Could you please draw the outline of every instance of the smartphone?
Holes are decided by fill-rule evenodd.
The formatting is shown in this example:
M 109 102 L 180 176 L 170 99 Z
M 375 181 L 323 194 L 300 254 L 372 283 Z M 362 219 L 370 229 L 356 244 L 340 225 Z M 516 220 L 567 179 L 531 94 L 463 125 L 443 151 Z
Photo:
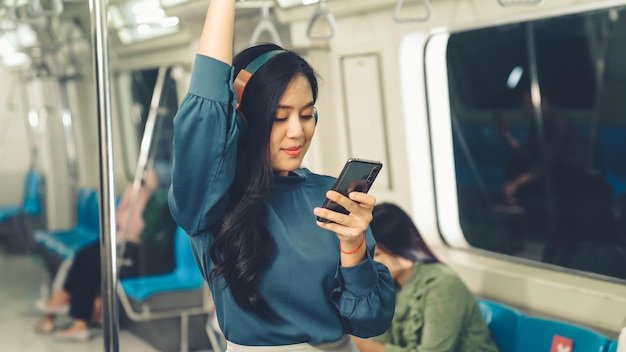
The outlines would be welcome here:
M 382 167 L 382 163 L 378 161 L 350 158 L 345 164 L 332 189 L 346 196 L 351 192 L 356 191 L 364 193 L 368 192 Z M 347 210 L 340 205 L 333 201 L 327 199 L 321 207 L 345 214 L 350 214 Z M 323 222 L 332 222 L 329 220 L 318 216 L 316 220 Z

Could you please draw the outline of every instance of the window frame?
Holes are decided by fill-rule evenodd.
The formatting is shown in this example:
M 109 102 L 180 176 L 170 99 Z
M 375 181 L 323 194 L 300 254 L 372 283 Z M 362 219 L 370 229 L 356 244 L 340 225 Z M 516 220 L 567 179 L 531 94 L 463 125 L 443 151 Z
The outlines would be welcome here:
M 474 251 L 495 258 L 507 258 L 507 260 L 543 269 L 568 273 L 609 282 L 625 283 L 624 280 L 590 272 L 577 270 L 550 264 L 535 260 L 474 247 L 465 238 L 460 221 L 454 150 L 450 95 L 449 90 L 447 55 L 448 40 L 452 34 L 477 29 L 483 29 L 523 22 L 534 21 L 626 6 L 626 1 L 608 1 L 604 3 L 596 3 L 551 10 L 538 14 L 523 15 L 497 21 L 492 21 L 454 28 L 438 28 L 429 33 L 423 44 L 423 72 L 426 101 L 426 116 L 430 143 L 429 147 L 432 170 L 433 200 L 437 233 L 443 244 L 449 248 Z M 414 135 L 416 128 L 409 118 L 404 118 L 407 125 L 407 141 L 412 141 L 416 139 Z M 424 147 L 408 143 L 409 159 L 415 161 L 419 156 L 413 150 Z M 423 202 L 423 194 L 418 195 L 412 194 L 413 205 Z M 417 175 L 413 174 L 411 179 L 415 180 Z M 409 116 L 409 112 L 405 112 L 405 116 Z M 416 168 L 411 166 L 411 170 Z

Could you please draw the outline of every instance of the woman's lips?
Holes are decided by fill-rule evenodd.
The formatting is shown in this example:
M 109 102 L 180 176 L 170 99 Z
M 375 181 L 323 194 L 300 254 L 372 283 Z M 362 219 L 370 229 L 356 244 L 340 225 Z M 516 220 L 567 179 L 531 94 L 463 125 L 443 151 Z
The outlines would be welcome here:
M 295 157 L 299 156 L 302 150 L 302 147 L 299 146 L 297 147 L 284 148 L 283 151 L 290 156 Z

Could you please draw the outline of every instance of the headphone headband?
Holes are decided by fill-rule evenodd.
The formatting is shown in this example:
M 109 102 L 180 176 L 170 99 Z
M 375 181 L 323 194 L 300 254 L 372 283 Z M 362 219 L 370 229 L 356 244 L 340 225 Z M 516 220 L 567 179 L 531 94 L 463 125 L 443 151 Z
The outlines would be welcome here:
M 235 116 L 236 116 L 235 120 L 240 132 L 239 140 L 246 139 L 244 137 L 247 133 L 247 129 L 248 123 L 243 113 L 239 111 L 244 91 L 250 79 L 257 71 L 259 69 L 272 58 L 277 55 L 287 51 L 280 49 L 269 51 L 260 55 L 254 59 L 243 69 L 238 73 L 233 83 L 236 96 L 236 104 L 235 108 L 236 112 Z M 314 107 L 313 112 L 316 125 L 318 120 L 317 111 Z
M 269 60 L 278 54 L 285 52 L 285 50 L 277 49 L 262 54 L 257 57 L 248 64 L 245 68 L 240 70 L 234 81 L 234 87 L 237 97 L 236 110 L 239 109 L 245 88 L 252 75 Z
M 277 49 L 278 50 L 273 50 L 260 55 L 247 65 L 245 69 L 247 71 L 252 75 L 262 66 L 273 57 L 277 55 L 278 54 L 285 52 L 285 50 Z

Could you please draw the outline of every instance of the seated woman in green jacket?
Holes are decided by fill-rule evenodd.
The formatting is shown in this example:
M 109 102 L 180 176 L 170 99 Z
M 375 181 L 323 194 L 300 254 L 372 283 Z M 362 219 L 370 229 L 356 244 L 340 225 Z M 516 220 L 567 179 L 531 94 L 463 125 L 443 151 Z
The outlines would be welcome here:
M 352 338 L 361 352 L 395 351 L 464 352 L 489 352 L 498 350 L 481 315 L 474 296 L 455 272 L 436 258 L 428 248 L 410 217 L 398 206 L 387 202 L 374 206 L 373 219 L 370 225 L 376 240 L 374 259 L 387 266 L 396 285 L 396 306 L 391 326 L 385 334 L 371 339 Z

